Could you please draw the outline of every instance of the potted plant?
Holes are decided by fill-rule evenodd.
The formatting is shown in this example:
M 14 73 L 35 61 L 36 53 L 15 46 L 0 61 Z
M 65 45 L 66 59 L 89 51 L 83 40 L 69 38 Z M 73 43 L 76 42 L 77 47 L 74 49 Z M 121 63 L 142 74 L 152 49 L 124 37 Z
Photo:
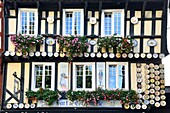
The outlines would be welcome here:
M 10 37 L 11 41 L 14 45 L 17 52 L 21 53 L 23 57 L 26 57 L 31 50 L 31 47 L 33 47 L 37 45 L 42 43 L 43 41 L 43 37 L 39 35 L 38 36 L 26 35 L 22 34 L 19 34 L 15 35 L 11 35 Z
M 68 57 L 68 61 L 72 61 L 74 56 L 75 57 L 76 57 L 85 52 L 87 52 L 87 50 L 89 46 L 88 42 L 85 36 L 75 36 L 71 35 L 73 36 L 57 36 L 56 38 L 58 42 L 59 46 L 59 49 L 61 53 L 65 51 L 66 51 L 67 57 Z

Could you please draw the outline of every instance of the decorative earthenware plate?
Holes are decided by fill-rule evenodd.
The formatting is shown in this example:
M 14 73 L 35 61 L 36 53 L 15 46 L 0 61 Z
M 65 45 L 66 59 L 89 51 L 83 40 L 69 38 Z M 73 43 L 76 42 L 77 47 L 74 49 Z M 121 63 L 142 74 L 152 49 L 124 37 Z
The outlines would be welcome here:
M 150 84 L 150 88 L 154 88 L 155 86 L 155 84 Z
M 145 74 L 149 74 L 149 70 L 145 70 Z
M 160 102 L 161 106 L 166 106 L 166 102 L 164 101 L 162 101 Z
M 165 85 L 160 85 L 160 88 L 163 89 L 165 88 Z
M 136 75 L 138 78 L 142 77 L 142 74 L 141 73 L 137 73 Z
M 166 82 L 164 80 L 160 80 L 160 83 L 163 84 Z
M 160 80 L 160 76 L 155 76 L 155 80 Z
M 109 56 L 110 58 L 114 58 L 115 57 L 114 53 L 110 53 Z
M 145 94 L 149 94 L 149 90 L 145 90 Z
M 83 57 L 83 53 L 80 53 L 79 57 Z
M 143 104 L 142 107 L 142 109 L 147 109 L 147 105 L 145 104 Z
M 97 41 L 96 43 L 96 40 L 91 40 L 89 41 L 90 45 L 96 45 Z
M 156 103 L 155 102 L 154 100 L 150 100 L 150 104 L 152 105 Z
M 154 64 L 152 63 L 150 63 L 149 66 L 150 68 L 154 68 Z
M 138 73 L 142 71 L 142 69 L 141 68 L 137 68 L 136 70 Z
M 156 101 L 160 101 L 160 97 L 158 96 L 156 96 L 155 99 Z
M 137 101 L 139 104 L 143 103 L 142 99 L 138 99 Z
M 150 58 L 148 59 L 152 58 L 152 54 L 150 53 L 148 53 L 147 56 L 147 58 Z
M 154 67 L 155 70 L 158 70 L 159 68 L 158 64 L 157 66 L 156 64 Z
M 143 92 L 142 89 L 137 89 L 137 93 L 142 93 Z
M 149 75 L 145 75 L 145 78 L 148 79 L 151 77 Z
M 136 109 L 141 109 L 141 105 L 140 104 L 136 104 Z
M 164 79 L 164 74 L 160 74 L 160 78 L 163 79 Z
M 144 100 L 144 104 L 148 105 L 150 103 L 149 100 Z
M 99 52 L 97 54 L 98 59 L 99 58 L 103 55 Z
M 135 58 L 139 58 L 139 53 L 135 53 L 134 56 Z
M 140 83 L 142 82 L 142 78 L 137 78 L 137 82 Z
M 155 74 L 150 74 L 150 78 L 155 78 Z
M 144 100 L 148 100 L 149 99 L 149 95 L 145 94 L 143 97 Z
M 135 109 L 135 105 L 133 104 L 129 107 L 133 110 Z
M 93 59 L 95 57 L 95 53 L 90 53 L 90 55 Z M 103 53 L 103 55 L 104 55 L 104 54 Z M 104 58 L 105 58 L 105 57 L 104 56 Z
M 161 73 L 158 71 L 153 72 L 156 74 L 154 75 L 159 75 Z
M 8 52 L 7 50 L 4 54 L 5 56 L 9 56 L 10 54 L 9 50 Z
M 136 65 L 137 67 L 141 67 L 141 63 L 137 63 Z
M 160 73 L 163 74 L 164 73 L 164 69 L 160 69 Z
M 158 85 L 160 85 L 160 82 L 159 81 L 155 81 L 155 85 L 156 85 L 157 85 L 157 86 L 155 86 L 155 88 L 155 89 L 160 90 L 157 88 L 156 87 L 158 86 L 159 88 L 161 87 L 159 86 Z
M 155 105 L 155 107 L 160 107 L 160 103 L 158 102 L 156 102 Z
M 155 82 L 155 79 L 150 79 L 150 82 L 153 83 Z
M 148 89 L 150 88 L 150 85 L 146 85 L 145 88 Z
M 22 103 L 20 103 L 19 106 L 20 109 L 24 108 L 24 104 Z
M 46 52 L 42 52 L 41 54 L 44 58 L 47 54 Z
M 136 17 L 132 17 L 131 20 L 130 20 L 132 24 L 137 24 L 138 22 L 138 18 Z
M 11 109 L 12 108 L 12 104 L 7 104 L 6 107 L 7 109 Z
M 53 56 L 53 53 L 52 52 L 48 52 L 48 56 L 51 57 Z
M 151 39 L 147 41 L 147 45 L 151 47 L 153 47 L 157 45 L 157 41 L 153 39 Z
M 128 103 L 125 103 L 124 106 L 125 109 L 129 109 L 129 107 L 130 107 Z
M 127 54 L 125 53 L 123 53 L 122 56 L 123 58 L 127 58 Z
M 150 97 L 150 99 L 155 99 L 155 95 L 151 94 Z
M 151 69 L 149 70 L 151 74 L 154 73 L 155 70 L 153 69 Z
M 145 65 L 144 67 L 145 69 L 149 69 L 149 65 Z
M 148 91 L 152 94 L 156 92 L 155 91 L 154 89 L 150 89 L 150 91 Z
M 64 58 L 63 57 L 66 55 L 64 53 L 60 53 L 60 57 Z
M 107 52 L 106 54 L 105 52 L 103 55 L 103 58 L 107 58 L 108 56 Z
M 116 53 L 116 57 L 119 58 L 121 57 L 121 54 L 120 53 Z
M 159 64 L 160 69 L 161 68 L 164 68 L 164 64 Z
M 145 83 L 148 84 L 150 83 L 150 80 L 145 80 Z
M 164 95 L 162 95 L 160 96 L 161 100 L 165 100 L 166 98 L 166 96 Z
M 146 56 L 145 52 L 144 54 L 143 52 L 141 55 L 141 58 L 145 58 Z
M 156 53 L 154 53 L 153 56 L 153 58 L 158 58 L 158 54 Z
M 36 105 L 32 103 L 30 106 L 30 108 L 35 108 L 36 106 Z
M 164 95 L 165 94 L 165 90 L 160 90 L 160 94 Z
M 30 52 L 29 55 L 31 57 L 35 56 L 34 55 L 34 52 Z
M 16 108 L 14 109 L 18 108 L 18 104 L 16 103 L 14 103 L 13 106 L 13 108 Z
M 15 56 L 15 52 L 11 51 L 13 52 L 10 52 L 11 57 L 12 56 Z
M 26 105 L 25 103 L 25 107 L 27 110 L 30 106 L 31 105 L 27 103 Z
M 159 53 L 159 58 L 161 58 L 161 59 L 165 57 L 165 54 L 161 53 L 160 55 Z
M 48 18 L 47 16 L 47 21 L 50 25 L 51 24 L 54 22 L 54 17 L 50 16 Z
M 160 95 L 160 92 L 159 91 L 155 91 L 155 95 L 158 96 Z
M 139 98 L 142 98 L 143 97 L 142 94 L 138 93 L 140 94 L 137 94 L 138 99 Z
M 84 53 L 85 58 L 86 57 L 89 57 L 89 53 Z
M 133 58 L 133 54 L 131 53 L 129 53 L 128 56 L 129 58 Z
M 51 46 L 55 44 L 55 40 L 54 39 L 49 37 L 49 38 L 46 39 L 46 44 L 49 46 Z

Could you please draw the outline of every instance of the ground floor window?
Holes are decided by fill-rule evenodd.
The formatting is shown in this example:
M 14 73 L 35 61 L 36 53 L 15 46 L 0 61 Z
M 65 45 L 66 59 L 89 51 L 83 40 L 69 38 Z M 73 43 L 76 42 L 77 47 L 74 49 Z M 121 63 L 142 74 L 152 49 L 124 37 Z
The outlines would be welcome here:
M 73 63 L 73 90 L 95 90 L 95 63 L 85 63 L 81 62 L 83 63 Z
M 128 89 L 128 63 L 124 62 L 107 62 L 106 65 L 106 89 Z
M 40 62 L 36 63 L 37 62 L 33 63 L 32 68 L 32 90 L 38 90 L 39 88 L 50 89 L 54 90 L 54 81 L 55 83 L 54 78 L 55 74 L 54 70 L 55 66 L 55 63 L 42 63 Z

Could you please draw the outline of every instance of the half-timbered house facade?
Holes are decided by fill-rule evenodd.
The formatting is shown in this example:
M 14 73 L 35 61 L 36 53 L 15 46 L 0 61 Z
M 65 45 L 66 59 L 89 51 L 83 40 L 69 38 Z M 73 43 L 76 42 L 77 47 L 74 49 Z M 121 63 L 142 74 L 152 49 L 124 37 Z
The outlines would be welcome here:
M 164 66 L 161 60 L 168 54 L 167 47 L 167 16 L 168 0 L 4 0 L 4 22 L 5 26 L 4 33 L 5 50 L 3 55 L 3 85 L 2 112 L 34 112 L 38 113 L 65 112 L 155 112 L 161 111 L 167 113 L 170 100 L 165 92 L 164 77 Z M 135 103 L 129 100 L 128 96 L 121 96 L 122 93 L 118 93 L 118 98 L 111 99 L 113 95 L 110 97 L 104 96 L 102 100 L 95 100 L 95 101 L 85 100 L 86 105 L 79 101 L 72 98 L 84 99 L 84 97 L 77 97 L 78 90 L 80 92 L 97 91 L 102 91 L 101 97 L 104 95 L 104 91 L 108 91 L 112 90 L 121 92 L 134 90 L 136 94 L 137 98 Z M 27 94 L 31 94 L 30 90 L 35 94 L 41 95 L 46 88 L 52 91 L 60 91 L 58 99 L 49 105 L 45 102 L 51 97 L 42 100 L 36 95 L 38 99 L 36 102 L 30 99 Z M 115 40 L 117 45 L 107 47 L 109 43 L 112 45 Z M 126 42 L 129 46 L 123 46 Z M 61 43 L 64 46 L 61 51 Z M 106 102 L 104 98 L 110 98 Z M 67 41 L 62 43 L 63 39 Z M 112 36 L 113 42 L 110 41 Z M 75 101 L 71 102 L 71 98 Z M 71 94 L 67 92 L 72 91 Z M 84 43 L 84 49 L 82 46 Z

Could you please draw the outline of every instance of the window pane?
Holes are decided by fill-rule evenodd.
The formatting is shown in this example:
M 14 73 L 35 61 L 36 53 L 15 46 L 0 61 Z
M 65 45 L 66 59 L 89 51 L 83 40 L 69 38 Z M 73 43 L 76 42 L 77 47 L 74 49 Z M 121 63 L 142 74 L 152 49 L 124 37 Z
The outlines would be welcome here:
M 91 66 L 87 66 L 85 67 L 86 77 L 86 88 L 92 88 L 92 66 L 90 65 Z
M 110 88 L 113 89 L 111 88 L 116 88 L 116 65 L 109 65 L 109 88 Z
M 28 17 L 27 12 L 21 12 L 21 33 L 23 34 L 27 34 L 27 15 Z
M 66 15 L 66 24 L 65 22 L 66 28 L 66 34 L 70 34 L 71 36 L 72 32 L 72 12 L 67 12 Z
M 77 65 L 76 68 L 77 77 L 75 78 L 77 78 L 76 81 L 76 88 L 83 88 L 83 66 L 81 65 Z
M 105 13 L 104 22 L 105 35 L 111 35 L 111 25 L 112 27 L 111 23 L 112 25 L 111 21 L 111 17 L 112 13 Z
M 34 12 L 29 12 L 29 34 L 34 34 L 35 21 L 35 17 Z
M 125 88 L 125 79 L 124 75 L 125 73 L 125 69 L 124 71 L 125 66 L 119 65 L 118 66 L 118 88 L 121 88 L 119 89 L 124 88 Z
M 42 87 L 42 81 L 43 69 L 42 71 L 43 67 L 42 65 L 35 65 L 35 72 L 34 70 L 35 77 L 35 81 L 36 79 L 35 84 L 35 88 L 39 88 Z
M 51 71 L 51 66 L 45 66 L 45 88 L 51 88 L 51 82 L 52 84 L 51 79 L 51 73 L 52 69 Z
M 121 35 L 121 12 L 114 12 L 114 34 Z
M 80 34 L 80 30 L 81 26 L 80 28 L 81 24 L 81 13 L 79 12 L 75 12 L 74 15 L 75 18 L 74 19 L 75 22 L 74 25 L 75 34 Z

